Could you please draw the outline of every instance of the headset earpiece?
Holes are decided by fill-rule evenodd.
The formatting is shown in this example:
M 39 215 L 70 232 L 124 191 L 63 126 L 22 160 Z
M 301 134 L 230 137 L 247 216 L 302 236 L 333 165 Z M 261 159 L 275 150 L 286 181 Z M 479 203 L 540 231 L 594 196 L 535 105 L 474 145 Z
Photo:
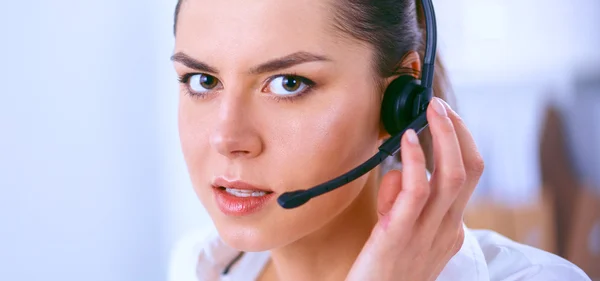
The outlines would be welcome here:
M 403 75 L 392 81 L 386 89 L 382 102 L 381 117 L 384 126 L 387 132 L 392 136 L 405 129 L 422 111 L 426 103 L 423 99 L 423 93 L 425 93 L 425 88 L 420 85 L 420 81 L 409 75 Z

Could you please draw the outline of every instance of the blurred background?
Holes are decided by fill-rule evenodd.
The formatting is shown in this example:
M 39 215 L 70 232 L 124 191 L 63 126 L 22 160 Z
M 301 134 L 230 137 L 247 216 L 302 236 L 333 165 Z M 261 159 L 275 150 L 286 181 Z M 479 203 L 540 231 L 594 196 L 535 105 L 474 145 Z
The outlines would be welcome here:
M 166 280 L 169 256 L 175 244 L 185 235 L 210 223 L 191 188 L 179 146 L 176 123 L 177 85 L 171 62 L 174 0 L 86 0 L 2 1 L 0 7 L 0 191 L 0 280 L 115 280 Z M 575 262 L 593 277 L 600 277 L 600 0 L 456 0 L 452 1 L 434 1 L 439 25 L 439 47 L 453 83 L 457 106 L 475 136 L 487 166 L 466 218 L 469 227 L 492 228 L 514 239 L 558 254 Z

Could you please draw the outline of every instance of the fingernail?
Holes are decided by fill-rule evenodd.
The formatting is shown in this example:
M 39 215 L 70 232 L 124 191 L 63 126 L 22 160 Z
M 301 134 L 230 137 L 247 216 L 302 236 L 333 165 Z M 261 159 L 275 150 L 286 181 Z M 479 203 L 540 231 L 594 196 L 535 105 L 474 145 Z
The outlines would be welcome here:
M 417 145 L 418 143 L 419 145 L 419 140 L 417 135 L 415 131 L 412 129 L 410 129 L 406 131 L 406 133 L 407 139 L 409 143 Z
M 435 97 L 434 99 L 433 97 L 432 104 L 433 108 L 436 112 L 439 115 L 443 117 L 448 117 L 447 112 L 445 107 L 442 103 L 439 98 Z

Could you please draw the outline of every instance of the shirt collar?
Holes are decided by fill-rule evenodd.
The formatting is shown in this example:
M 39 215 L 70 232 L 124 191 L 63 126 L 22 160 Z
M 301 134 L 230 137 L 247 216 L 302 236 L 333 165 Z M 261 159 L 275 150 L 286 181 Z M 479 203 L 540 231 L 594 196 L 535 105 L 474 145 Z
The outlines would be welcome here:
M 465 225 L 463 224 L 464 233 L 465 233 L 462 247 L 459 251 L 447 264 L 436 281 L 452 281 L 456 280 L 473 281 L 489 281 L 489 274 L 485 257 L 477 240 Z
M 490 281 L 486 260 L 479 243 L 467 227 L 463 224 L 464 234 L 464 240 L 460 250 L 455 256 L 451 258 L 439 276 L 435 281 L 453 281 L 457 280 L 466 281 Z M 198 263 L 196 271 L 201 280 L 216 280 L 217 275 L 221 275 L 221 280 L 235 280 L 239 277 L 247 276 L 250 272 L 242 272 L 236 269 L 237 265 L 231 263 L 239 256 L 240 252 L 229 247 L 217 235 L 213 239 L 208 251 L 204 251 L 201 255 L 207 255 L 199 259 L 204 260 L 207 258 L 213 261 L 209 269 L 205 267 L 209 264 Z M 261 252 L 259 253 L 247 253 L 241 257 L 236 263 L 241 263 L 243 259 L 245 263 L 252 263 L 251 267 L 244 266 L 244 269 L 253 268 L 260 271 L 269 258 L 269 252 Z M 226 276 L 222 275 L 223 271 L 229 266 L 231 266 L 231 270 Z M 259 272 L 251 272 L 256 274 Z

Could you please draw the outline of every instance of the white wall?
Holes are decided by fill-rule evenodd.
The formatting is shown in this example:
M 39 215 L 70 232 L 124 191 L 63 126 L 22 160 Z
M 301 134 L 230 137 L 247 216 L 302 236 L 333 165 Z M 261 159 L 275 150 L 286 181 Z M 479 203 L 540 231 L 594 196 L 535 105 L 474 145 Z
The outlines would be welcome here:
M 455 84 L 469 84 L 493 82 L 534 81 L 551 81 L 559 74 L 570 75 L 576 68 L 600 64 L 600 33 L 597 28 L 600 24 L 600 2 L 596 0 L 574 0 L 570 1 L 552 0 L 473 0 L 439 1 L 435 2 L 439 19 L 440 47 L 445 53 Z
M 595 0 L 562 1 L 558 0 L 461 0 L 457 1 L 434 1 L 437 10 L 440 40 L 439 44 L 454 86 L 460 112 L 466 120 L 479 145 L 487 164 L 485 173 L 477 190 L 478 194 L 487 194 L 506 203 L 523 203 L 537 195 L 540 185 L 538 148 L 540 128 L 544 109 L 548 102 L 557 103 L 563 110 L 572 110 L 576 92 L 574 84 L 577 75 L 593 70 L 600 71 L 600 31 L 600 2 Z M 566 136 L 578 139 L 581 135 Z M 568 126 L 578 125 L 572 122 Z
M 164 216 L 162 194 L 158 172 L 160 168 L 157 132 L 156 49 L 155 22 L 156 3 L 147 1 L 71 1 L 3 1 L 0 5 L 1 36 L 0 55 L 2 59 L 0 74 L 0 212 L 0 280 L 96 280 L 101 281 L 164 280 L 165 250 L 162 244 Z

